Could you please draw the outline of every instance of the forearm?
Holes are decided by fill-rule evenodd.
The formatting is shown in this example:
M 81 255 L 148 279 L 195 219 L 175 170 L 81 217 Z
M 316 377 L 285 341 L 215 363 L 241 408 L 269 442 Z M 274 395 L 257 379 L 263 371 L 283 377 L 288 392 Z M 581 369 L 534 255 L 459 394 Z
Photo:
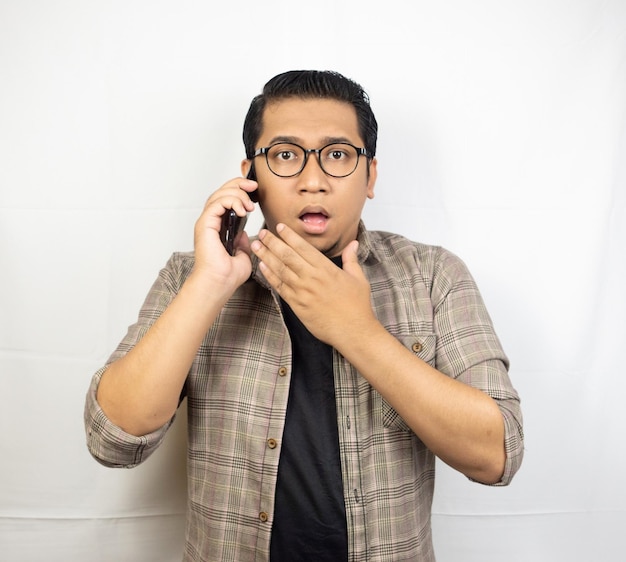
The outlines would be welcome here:
M 162 426 L 174 415 L 186 377 L 202 340 L 230 295 L 228 290 L 207 291 L 205 282 L 192 274 L 168 307 L 139 342 L 124 356 L 110 365 L 102 376 L 97 393 L 97 401 L 109 419 L 128 433 L 135 435 L 144 435 Z
M 361 323 L 358 331 L 336 343 L 336 347 L 344 356 L 394 408 L 422 441 L 443 461 L 471 478 L 484 483 L 494 483 L 499 480 L 504 469 L 505 458 L 504 439 L 504 422 L 496 402 L 486 393 L 446 376 L 423 361 L 406 348 L 377 322 Z

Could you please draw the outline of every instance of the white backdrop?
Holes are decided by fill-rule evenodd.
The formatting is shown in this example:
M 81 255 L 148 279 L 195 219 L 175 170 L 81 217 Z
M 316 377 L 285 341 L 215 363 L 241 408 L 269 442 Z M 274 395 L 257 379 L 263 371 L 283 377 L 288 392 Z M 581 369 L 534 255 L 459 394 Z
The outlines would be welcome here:
M 134 319 L 148 287 L 172 251 L 191 249 L 193 223 L 209 193 L 240 172 L 242 120 L 250 100 L 273 74 L 293 68 L 336 69 L 364 84 L 380 124 L 378 196 L 365 209 L 366 225 L 445 246 L 462 257 L 475 275 L 512 363 L 511 376 L 523 399 L 527 451 L 522 469 L 508 489 L 481 487 L 440 465 L 434 509 L 435 544 L 439 562 L 591 562 L 624 561 L 622 529 L 626 523 L 625 377 L 621 354 L 626 344 L 626 2 L 622 0 L 449 0 L 276 2 L 272 1 L 130 0 L 112 2 L 0 0 L 0 560 L 14 562 L 174 561 L 180 559 L 185 503 L 185 417 L 181 415 L 163 447 L 144 465 L 131 471 L 105 469 L 90 458 L 84 445 L 81 408 L 91 375 L 102 364 Z

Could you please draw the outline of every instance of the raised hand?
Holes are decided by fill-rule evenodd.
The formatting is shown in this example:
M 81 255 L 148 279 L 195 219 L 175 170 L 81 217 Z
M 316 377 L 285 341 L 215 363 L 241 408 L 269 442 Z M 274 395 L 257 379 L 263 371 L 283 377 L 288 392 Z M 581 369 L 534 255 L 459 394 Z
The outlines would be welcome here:
M 219 233 L 223 215 L 232 208 L 241 218 L 256 208 L 248 194 L 258 187 L 255 181 L 242 178 L 235 178 L 226 183 L 209 197 L 200 216 L 196 222 L 194 232 L 195 266 L 193 274 L 206 276 L 209 286 L 216 282 L 223 286 L 236 288 L 248 278 L 251 272 L 250 251 L 248 238 L 244 231 L 237 242 L 237 253 L 231 257 L 226 251 L 220 240 Z
M 376 322 L 370 302 L 370 287 L 357 260 L 358 241 L 351 241 L 342 252 L 343 269 L 339 268 L 325 256 L 286 225 L 280 223 L 276 228 L 277 236 L 264 229 L 259 234 L 259 239 L 252 243 L 251 248 L 261 261 L 260 268 L 268 282 L 287 303 L 308 329 L 320 340 L 337 347 L 357 329 L 364 329 L 370 322 Z

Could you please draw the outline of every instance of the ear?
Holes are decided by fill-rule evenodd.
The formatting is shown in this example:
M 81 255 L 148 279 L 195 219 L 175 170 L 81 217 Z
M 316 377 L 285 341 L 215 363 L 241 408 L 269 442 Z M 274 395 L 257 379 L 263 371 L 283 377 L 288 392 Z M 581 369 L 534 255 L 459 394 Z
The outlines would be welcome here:
M 247 159 L 243 159 L 241 163 L 241 170 L 243 178 L 247 177 L 249 171 L 252 164 L 251 160 Z
M 377 177 L 377 161 L 374 157 L 369 164 L 368 178 L 367 187 L 367 198 L 372 199 L 374 198 L 374 189 Z

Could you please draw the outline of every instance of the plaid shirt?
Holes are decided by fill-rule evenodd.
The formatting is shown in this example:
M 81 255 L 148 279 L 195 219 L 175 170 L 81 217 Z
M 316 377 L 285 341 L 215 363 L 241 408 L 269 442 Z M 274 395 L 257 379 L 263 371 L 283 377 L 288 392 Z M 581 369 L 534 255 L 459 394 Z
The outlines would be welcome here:
M 292 359 L 291 344 L 276 297 L 258 271 L 258 261 L 253 258 L 253 276 L 235 292 L 204 339 L 188 375 L 184 391 L 188 401 L 188 509 L 184 561 L 268 561 L 280 447 L 287 403 Z M 422 359 L 444 373 L 488 393 L 497 401 L 505 422 L 506 469 L 499 485 L 507 485 L 517 470 L 523 457 L 523 432 L 519 398 L 507 375 L 508 362 L 471 275 L 457 257 L 442 248 L 412 242 L 398 235 L 366 231 L 362 224 L 359 231 L 359 260 L 371 286 L 371 300 L 376 315 L 385 328 Z M 333 352 L 341 462 L 348 529 L 349 562 L 388 562 L 392 560 L 434 561 L 430 521 L 436 459 L 396 412 L 338 352 Z M 85 419 L 89 451 L 105 466 L 132 467 L 145 460 L 161 442 L 170 424 L 142 438 L 128 435 L 108 420 L 94 398 L 104 367 L 95 375 L 86 400 Z M 193 268 L 193 253 L 176 253 L 160 273 L 144 303 L 138 319 L 107 363 L 114 361 L 133 347 L 170 303 Z

